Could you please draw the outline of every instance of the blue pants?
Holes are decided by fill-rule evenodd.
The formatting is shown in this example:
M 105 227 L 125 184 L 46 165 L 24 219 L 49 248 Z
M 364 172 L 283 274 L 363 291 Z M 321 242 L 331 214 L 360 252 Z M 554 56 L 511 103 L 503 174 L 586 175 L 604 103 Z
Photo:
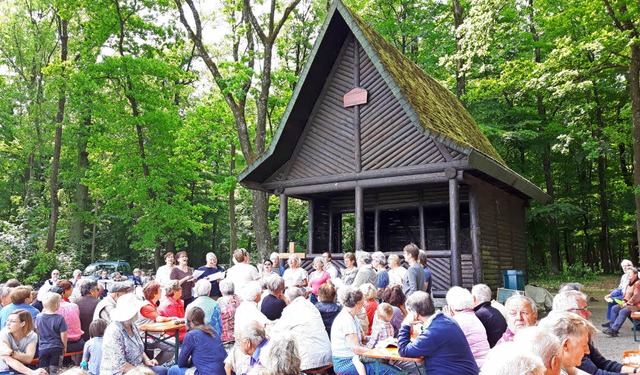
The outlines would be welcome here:
M 334 370 L 336 374 L 347 375 L 359 375 L 355 367 L 352 362 L 352 357 L 343 358 L 341 357 L 333 357 Z M 396 374 L 399 370 L 395 367 L 386 363 L 365 362 L 364 364 L 367 374 L 376 374 L 376 367 L 377 365 L 379 370 L 378 375 L 389 375 Z
M 168 375 L 184 375 L 188 369 L 187 367 L 179 367 L 178 365 L 174 365 L 168 369 Z
M 610 328 L 617 332 L 623 324 L 627 318 L 631 315 L 631 309 L 624 307 L 619 306 L 621 305 L 613 306 L 611 313 L 611 323 Z

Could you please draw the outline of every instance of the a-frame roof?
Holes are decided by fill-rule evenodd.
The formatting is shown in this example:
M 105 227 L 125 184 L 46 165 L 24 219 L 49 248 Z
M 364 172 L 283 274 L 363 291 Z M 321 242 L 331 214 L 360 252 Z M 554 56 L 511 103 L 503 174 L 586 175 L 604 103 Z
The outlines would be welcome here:
M 456 97 L 401 53 L 341 2 L 336 0 L 330 10 L 306 66 L 300 77 L 274 138 L 266 151 L 239 176 L 240 182 L 249 187 L 257 188 L 284 165 L 291 157 L 309 116 L 345 40 L 351 33 L 356 38 L 397 99 L 412 122 L 427 136 L 467 156 L 470 164 L 482 172 L 513 187 L 528 196 L 543 202 L 548 201 L 548 196 L 537 187 L 508 168 L 500 156 Z

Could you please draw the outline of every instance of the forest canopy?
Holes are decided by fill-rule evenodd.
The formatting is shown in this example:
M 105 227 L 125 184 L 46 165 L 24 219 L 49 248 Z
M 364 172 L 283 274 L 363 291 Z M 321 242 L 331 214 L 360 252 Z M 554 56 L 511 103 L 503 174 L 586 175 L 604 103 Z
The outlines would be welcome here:
M 56 266 L 68 271 L 98 259 L 124 259 L 147 269 L 157 266 L 164 251 L 189 249 L 192 264 L 204 263 L 204 254 L 213 250 L 224 264 L 235 247 L 245 247 L 260 257 L 272 251 L 278 238 L 278 198 L 238 186 L 237 175 L 264 152 L 276 129 L 331 4 L 327 1 L 305 0 L 234 1 L 154 0 L 10 0 L 0 3 L 0 251 L 7 255 L 0 261 L 0 275 L 36 282 Z M 533 272 L 561 272 L 567 268 L 613 272 L 623 257 L 638 261 L 638 218 L 640 203 L 640 159 L 640 7 L 630 0 L 515 0 L 447 0 L 347 0 L 346 4 L 411 60 L 459 97 L 508 166 L 540 187 L 554 200 L 545 206 L 532 201 L 527 213 L 528 245 Z M 307 246 L 307 202 L 289 199 L 289 238 L 301 251 Z M 346 249 L 353 249 L 353 237 L 342 239 Z

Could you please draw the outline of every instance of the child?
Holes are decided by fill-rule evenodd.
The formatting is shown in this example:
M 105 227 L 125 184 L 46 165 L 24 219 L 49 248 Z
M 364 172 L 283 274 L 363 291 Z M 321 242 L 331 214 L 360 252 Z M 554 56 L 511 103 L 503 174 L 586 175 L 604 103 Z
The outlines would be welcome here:
M 84 365 L 83 368 L 88 369 L 89 375 L 99 375 L 102 355 L 102 341 L 104 333 L 108 324 L 107 320 L 101 319 L 96 319 L 90 323 L 89 332 L 91 339 L 85 343 L 82 361 Z
M 63 356 L 66 351 L 67 341 L 67 325 L 63 317 L 55 312 L 59 309 L 61 297 L 58 293 L 48 292 L 44 296 L 42 313 L 38 314 L 35 321 L 39 342 L 38 346 L 39 358 L 38 367 L 44 369 L 51 375 L 56 375 L 61 364 Z
M 365 300 L 364 309 L 366 312 L 368 323 L 368 329 L 365 335 L 371 335 L 374 318 L 378 303 L 375 299 L 377 294 L 377 290 L 373 284 L 369 283 L 365 283 L 359 287 L 363 294 Z
M 393 316 L 393 309 L 391 305 L 387 303 L 382 303 L 377 306 L 375 323 L 372 328 L 372 333 L 366 346 L 368 348 L 374 348 L 376 344 L 386 339 L 393 338 L 394 334 L 393 327 L 390 322 Z M 366 371 L 364 363 L 371 361 L 371 359 L 355 355 L 352 360 L 352 361 L 359 375 L 366 375 Z

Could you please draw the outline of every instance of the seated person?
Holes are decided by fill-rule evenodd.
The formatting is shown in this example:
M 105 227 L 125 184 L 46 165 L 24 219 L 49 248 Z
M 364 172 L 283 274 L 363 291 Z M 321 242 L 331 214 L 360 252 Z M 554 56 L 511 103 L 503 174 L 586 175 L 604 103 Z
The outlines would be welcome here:
M 13 370 L 21 374 L 40 375 L 45 375 L 48 373 L 43 369 L 39 369 L 33 370 L 25 366 L 31 363 L 36 352 L 38 337 L 34 330 L 34 323 L 30 312 L 24 309 L 15 310 L 7 317 L 6 328 L 0 330 L 0 372 L 4 373 Z
M 610 336 L 614 337 L 618 336 L 619 330 L 631 313 L 640 310 L 640 280 L 638 277 L 638 269 L 632 267 L 626 270 L 626 273 L 629 279 L 628 285 L 626 286 L 622 304 L 616 304 L 611 311 L 611 320 L 603 325 L 607 327 L 601 331 Z
M 185 317 L 184 302 L 181 298 L 182 292 L 182 288 L 180 285 L 178 280 L 172 280 L 163 286 L 164 295 L 161 299 L 158 311 L 163 317 L 176 317 L 182 319 Z M 186 327 L 180 329 L 179 339 L 181 342 L 186 334 Z

